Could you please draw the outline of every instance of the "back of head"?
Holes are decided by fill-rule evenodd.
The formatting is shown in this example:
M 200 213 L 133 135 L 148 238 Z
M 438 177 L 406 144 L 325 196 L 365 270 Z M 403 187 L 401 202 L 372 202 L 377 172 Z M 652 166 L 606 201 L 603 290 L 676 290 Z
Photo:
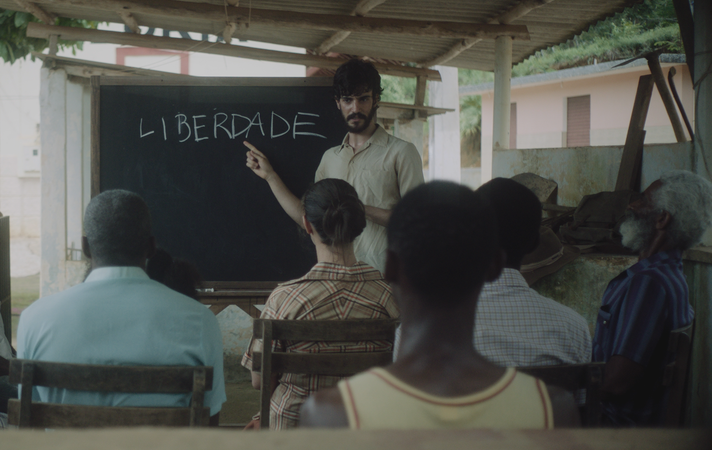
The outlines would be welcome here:
M 151 220 L 149 210 L 144 200 L 137 194 L 123 190 L 109 190 L 98 195 L 91 200 L 85 211 L 84 224 L 84 233 L 87 238 L 91 251 L 92 259 L 100 260 L 105 265 L 121 266 L 126 265 L 133 265 L 148 251 L 151 234 Z
M 481 195 L 466 187 L 451 182 L 435 181 L 417 187 L 403 197 L 393 210 L 387 229 L 389 251 L 397 255 L 402 269 L 409 282 L 422 297 L 428 298 L 443 306 L 454 303 L 465 298 L 483 283 L 488 270 L 498 250 L 496 224 L 491 208 Z
M 380 75 L 372 63 L 358 59 L 351 59 L 339 67 L 335 73 L 333 80 L 333 92 L 334 96 L 337 100 L 344 96 L 358 95 L 370 90 L 375 100 L 381 97 L 382 92 Z
M 707 229 L 712 225 L 712 182 L 700 176 L 687 171 L 680 170 L 668 172 L 659 178 L 662 184 L 652 195 L 653 204 L 658 211 L 667 211 L 673 217 L 668 229 L 668 236 L 674 248 L 685 250 L 698 243 Z
M 478 190 L 490 203 L 497 220 L 498 231 L 500 247 L 507 253 L 507 266 L 519 265 L 523 256 L 531 252 L 537 247 L 539 239 L 539 232 L 542 216 L 542 209 L 541 202 L 531 190 L 519 183 L 510 179 L 502 178 L 495 178 L 481 186 Z
M 355 238 L 359 236 L 366 226 L 365 209 L 354 188 L 344 180 L 336 179 L 324 179 L 314 184 L 307 189 L 302 198 L 302 203 L 307 221 L 311 224 L 324 244 L 335 247 L 343 246 L 353 242 Z

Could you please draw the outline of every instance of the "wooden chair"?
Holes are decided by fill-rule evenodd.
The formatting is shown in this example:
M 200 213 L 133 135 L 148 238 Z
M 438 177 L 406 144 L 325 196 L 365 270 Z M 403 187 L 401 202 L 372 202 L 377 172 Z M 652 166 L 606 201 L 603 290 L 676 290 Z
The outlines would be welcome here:
M 253 371 L 261 372 L 260 413 L 260 429 L 269 430 L 269 418 L 271 394 L 270 380 L 273 373 L 289 373 L 349 376 L 375 366 L 389 365 L 393 359 L 393 352 L 318 353 L 272 352 L 272 342 L 277 340 L 300 341 L 368 341 L 385 340 L 393 342 L 397 325 L 396 320 L 332 320 L 317 321 L 309 320 L 280 320 L 254 319 L 253 337 L 263 341 L 263 352 L 253 353 Z
M 536 377 L 548 384 L 561 387 L 575 393 L 582 389 L 586 389 L 586 400 L 583 406 L 579 406 L 582 426 L 587 427 L 597 427 L 601 425 L 601 416 L 602 412 L 601 401 L 601 387 L 603 382 L 605 363 L 589 363 L 585 364 L 522 367 L 517 369 L 523 372 Z
M 209 408 L 203 406 L 204 392 L 212 389 L 213 368 L 202 366 L 126 366 L 69 364 L 15 359 L 11 361 L 9 379 L 10 383 L 21 383 L 20 399 L 9 400 L 8 423 L 23 428 L 102 427 L 150 426 L 207 426 L 209 419 Z M 191 406 L 183 408 L 175 407 L 112 407 L 45 403 L 32 401 L 32 391 L 34 386 L 73 390 L 127 393 L 192 393 Z
M 664 422 L 664 426 L 669 427 L 678 427 L 682 426 L 684 401 L 686 390 L 687 375 L 689 367 L 689 357 L 692 344 L 692 337 L 694 325 L 694 320 L 690 325 L 671 331 L 669 336 L 666 360 L 671 361 L 664 367 L 663 381 L 662 385 L 670 389 Z

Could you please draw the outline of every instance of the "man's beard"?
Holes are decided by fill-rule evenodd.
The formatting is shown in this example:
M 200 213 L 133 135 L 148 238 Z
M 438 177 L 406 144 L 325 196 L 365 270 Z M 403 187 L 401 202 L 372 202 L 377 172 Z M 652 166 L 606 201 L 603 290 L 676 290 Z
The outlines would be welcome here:
M 367 129 L 373 120 L 375 116 L 377 109 L 377 105 L 373 105 L 370 112 L 369 112 L 368 116 L 357 112 L 353 113 L 346 117 L 344 119 L 349 130 L 348 132 L 359 133 Z M 361 124 L 357 125 L 351 125 L 349 121 L 354 118 L 361 118 L 362 120 Z
M 655 234 L 655 215 L 651 214 L 644 216 L 636 216 L 632 211 L 628 210 L 625 214 L 625 219 L 621 225 L 619 230 L 622 237 L 622 245 L 636 252 L 643 250 L 652 240 Z

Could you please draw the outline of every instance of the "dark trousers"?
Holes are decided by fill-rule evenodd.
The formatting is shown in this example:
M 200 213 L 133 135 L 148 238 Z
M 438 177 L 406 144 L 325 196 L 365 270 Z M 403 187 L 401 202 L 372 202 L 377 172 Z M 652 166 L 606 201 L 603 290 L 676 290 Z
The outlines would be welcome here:
M 0 413 L 7 413 L 8 409 L 8 399 L 18 399 L 18 390 L 17 385 L 11 384 L 8 381 L 8 376 L 0 376 Z

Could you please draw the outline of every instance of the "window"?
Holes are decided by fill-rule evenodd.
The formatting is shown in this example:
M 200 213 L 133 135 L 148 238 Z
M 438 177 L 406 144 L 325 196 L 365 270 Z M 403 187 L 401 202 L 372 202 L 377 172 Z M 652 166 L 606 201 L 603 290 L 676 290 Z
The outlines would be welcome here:
M 590 95 L 580 96 L 567 98 L 567 116 L 566 123 L 567 127 L 566 140 L 566 146 L 571 147 L 590 146 Z

